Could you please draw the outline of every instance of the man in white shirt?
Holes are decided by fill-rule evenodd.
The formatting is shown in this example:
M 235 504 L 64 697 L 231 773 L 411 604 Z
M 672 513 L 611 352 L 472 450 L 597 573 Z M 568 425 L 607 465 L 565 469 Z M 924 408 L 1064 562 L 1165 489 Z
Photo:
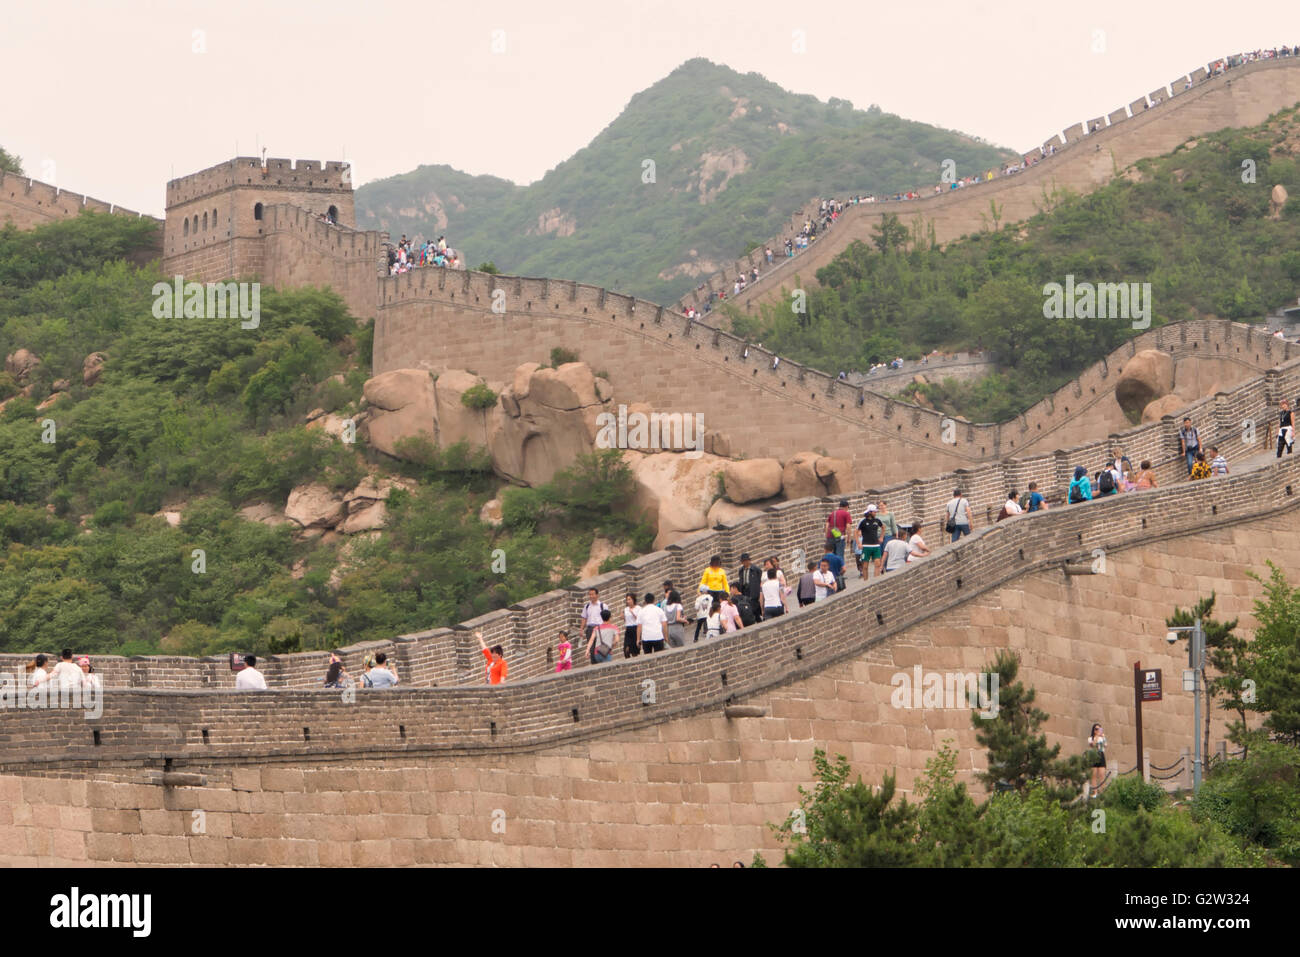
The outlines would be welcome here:
M 660 652 L 664 647 L 667 619 L 665 612 L 656 605 L 654 595 L 648 592 L 644 597 L 644 602 L 639 612 L 637 629 L 638 645 L 644 653 Z
M 387 663 L 387 655 L 381 652 L 376 654 L 374 667 L 368 670 L 363 677 L 363 686 L 371 688 L 387 688 L 395 686 L 398 682 L 397 676 Z
M 823 559 L 819 564 L 818 570 L 813 575 L 813 580 L 815 587 L 815 599 L 819 601 L 825 599 L 836 590 L 835 575 L 830 571 L 829 562 Z
M 50 677 L 51 686 L 56 689 L 67 688 L 80 688 L 83 683 L 83 675 L 79 667 L 75 664 L 71 650 L 64 648 L 61 653 L 61 660 L 55 667 Z
M 909 528 L 899 525 L 900 535 L 889 540 L 884 547 L 884 569 L 886 573 L 902 568 L 908 560 L 911 552 L 911 547 L 905 536 Z
M 264 677 L 255 667 L 257 658 L 253 655 L 244 655 L 245 668 L 238 673 L 235 682 L 235 690 L 268 690 Z

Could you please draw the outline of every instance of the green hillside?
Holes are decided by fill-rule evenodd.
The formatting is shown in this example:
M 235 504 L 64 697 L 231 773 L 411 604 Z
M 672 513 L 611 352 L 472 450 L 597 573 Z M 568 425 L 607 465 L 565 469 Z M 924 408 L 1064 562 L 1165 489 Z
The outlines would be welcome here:
M 0 355 L 26 349 L 41 359 L 36 367 L 0 373 L 0 651 L 213 654 L 236 649 L 261 653 L 326 648 L 454 623 L 573 581 L 596 533 L 647 551 L 653 534 L 622 519 L 631 478 L 619 462 L 581 462 L 520 502 L 507 495 L 505 524 L 496 529 L 480 521 L 480 509 L 498 486 L 483 456 L 462 448 L 415 448 L 417 463 L 402 465 L 303 424 L 310 409 L 355 415 L 369 370 L 372 328 L 358 325 L 333 291 L 262 291 L 260 325 L 248 331 L 236 319 L 156 318 L 152 290 L 160 270 L 126 261 L 157 241 L 152 222 L 87 213 L 33 230 L 0 229 Z M 240 509 L 261 503 L 280 513 L 292 488 L 312 482 L 344 492 L 368 476 L 406 480 L 388 501 L 388 528 L 376 536 L 303 533 L 293 524 L 264 524 Z M 100 380 L 86 385 L 82 361 L 94 351 L 108 354 Z M 509 576 L 492 567 L 495 548 L 509 556 Z M 180 513 L 179 526 L 171 525 L 159 510 Z
M 491 260 L 506 273 L 578 279 L 663 302 L 671 302 L 753 243 L 768 240 L 810 196 L 908 190 L 937 182 L 942 160 L 953 159 L 961 170 L 997 165 L 1014 155 L 963 135 L 834 99 L 828 102 L 787 92 L 757 74 L 745 74 L 696 58 L 632 99 L 622 113 L 589 144 L 530 186 L 520 187 L 492 176 L 471 176 L 444 166 L 430 166 L 361 187 L 356 192 L 357 225 L 400 235 L 446 236 L 471 264 Z M 643 183 L 646 159 L 654 161 L 654 183 Z
M 877 229 L 874 244 L 856 243 L 816 274 L 821 287 L 809 295 L 807 316 L 796 316 L 787 308 L 766 307 L 758 318 L 732 315 L 733 331 L 786 355 L 826 370 L 861 369 L 895 356 L 916 357 L 931 350 L 990 349 L 1002 372 L 973 384 L 921 388 L 939 408 L 977 421 L 1000 422 L 1020 412 L 1137 333 L 1128 319 L 1049 319 L 1044 316 L 1044 285 L 1067 281 L 1151 283 L 1151 325 L 1210 316 L 1250 322 L 1294 301 L 1300 290 L 1300 122 L 1294 107 L 1251 130 L 1226 130 L 1185 145 L 1167 156 L 1149 159 L 1089 195 L 1043 197 L 1050 210 L 1023 224 L 1012 224 L 938 248 L 917 247 L 905 228 Z M 1272 188 L 1280 183 L 1291 197 L 1281 209 L 1270 202 Z M 1255 182 L 1243 182 L 1243 158 L 1256 163 Z

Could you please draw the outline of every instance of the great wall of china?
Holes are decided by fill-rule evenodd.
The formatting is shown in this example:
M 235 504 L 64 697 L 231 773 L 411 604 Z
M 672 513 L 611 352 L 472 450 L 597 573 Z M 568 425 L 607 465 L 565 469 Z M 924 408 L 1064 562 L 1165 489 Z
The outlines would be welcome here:
M 971 538 L 902 573 L 719 642 L 557 675 L 550 672 L 554 630 L 573 623 L 587 583 L 612 596 L 655 589 L 664 578 L 692 582 L 709 555 L 818 552 L 825 500 L 784 502 L 755 517 L 693 535 L 611 573 L 454 626 L 344 649 L 349 669 L 369 650 L 389 649 L 404 675 L 401 690 L 354 696 L 314 689 L 325 667 L 323 652 L 272 658 L 265 671 L 276 694 L 233 693 L 225 659 L 104 658 L 104 715 L 96 721 L 70 711 L 7 710 L 0 717 L 0 863 L 705 865 L 776 848 L 765 823 L 788 816 L 816 746 L 847 755 L 868 781 L 895 769 L 905 789 L 945 738 L 955 739 L 966 779 L 983 764 L 966 711 L 912 711 L 890 707 L 890 676 L 902 669 L 980 671 L 1001 647 L 1022 654 L 1022 680 L 1038 689 L 1050 739 L 1075 750 L 1094 719 L 1116 729 L 1111 746 L 1124 771 L 1133 765 L 1132 661 L 1177 674 L 1183 658 L 1163 643 L 1164 617 L 1216 589 L 1220 615 L 1249 621 L 1258 586 L 1247 577 L 1268 559 L 1286 568 L 1300 560 L 1295 528 L 1300 465 L 1291 458 L 1206 483 L 1182 484 L 1173 420 L 1129 428 L 1112 390 L 1127 357 L 1157 347 L 1228 386 L 1189 407 L 1198 425 L 1236 461 L 1266 449 L 1275 401 L 1300 393 L 1300 360 L 1293 347 L 1239 324 L 1206 321 L 1155 328 L 1127 344 L 1025 415 L 1002 425 L 962 424 L 955 448 L 939 441 L 937 414 L 845 385 L 661 307 L 579 283 L 424 270 L 389 279 L 377 275 L 383 236 L 319 224 L 296 202 L 269 202 L 221 236 L 174 251 L 172 229 L 201 208 L 217 213 L 211 195 L 197 192 L 168 213 L 165 263 L 209 279 L 255 274 L 285 285 L 335 283 L 358 315 L 377 316 L 375 369 L 455 363 L 487 375 L 544 354 L 552 345 L 637 358 L 687 391 L 654 392 L 653 375 L 628 390 L 646 401 L 727 411 L 728 403 L 803 420 L 787 441 L 806 446 L 809 432 L 841 433 L 865 490 L 850 497 L 854 509 L 887 494 L 897 512 L 933 520 L 954 483 L 969 490 L 979 528 Z M 1095 464 L 1113 444 L 1156 463 L 1161 489 L 990 523 L 1003 491 L 1033 479 L 1058 496 L 1073 464 Z M 1147 711 L 1146 745 L 1157 764 L 1173 764 L 1186 744 L 1192 704 L 1183 694 Z M 500 689 L 482 686 L 474 628 L 506 646 L 514 681 Z M 1107 574 L 1066 576 L 1064 563 L 1089 560 L 1098 547 L 1107 553 Z M 1286 77 L 1266 114 L 1300 100 L 1300 69 Z M 739 418 L 718 423 L 740 449 L 758 440 Z M 487 308 L 497 288 L 507 295 L 504 316 Z M 1242 442 L 1245 420 L 1261 423 L 1253 445 Z M 1028 171 L 1005 184 L 1041 190 Z M 760 717 L 727 717 L 734 705 L 750 705 Z M 190 828 L 193 810 L 206 813 L 205 833 Z M 692 386 L 704 366 L 718 382 Z M 1179 142 L 1222 124 L 1183 130 Z M 0 670 L 14 671 L 21 658 L 6 655 Z M 1058 450 L 1067 430 L 1082 443 Z M 971 192 L 983 203 L 994 183 Z M 527 338 L 506 327 L 527 322 Z
M 817 286 L 816 273 L 855 240 L 871 245 L 874 227 L 887 215 L 896 215 L 904 226 L 941 244 L 995 226 L 991 203 L 997 206 L 997 219 L 1002 225 L 1025 221 L 1050 206 L 1052 194 L 1063 189 L 1085 194 L 1138 161 L 1171 152 L 1192 138 L 1228 127 L 1255 127 L 1274 113 L 1300 102 L 1300 65 L 1292 57 L 1255 61 L 1213 76 L 1202 66 L 1106 115 L 1066 127 L 1042 144 L 1058 152 L 1017 174 L 934 195 L 924 194 L 938 179 L 918 184 L 922 199 L 847 206 L 835 226 L 799 255 L 767 267 L 763 253 L 765 244 L 780 254 L 785 239 L 794 235 L 806 219 L 815 217 L 819 200 L 812 201 L 792 217 L 786 229 L 704 281 L 704 288 L 693 290 L 678 301 L 677 308 L 702 307 L 711 292 L 726 292 L 728 303 L 751 313 L 760 304 L 784 301 L 793 287 L 812 288 Z M 757 267 L 761 278 L 733 296 L 733 279 Z M 1086 132 L 1096 124 L 1102 124 L 1096 132 Z

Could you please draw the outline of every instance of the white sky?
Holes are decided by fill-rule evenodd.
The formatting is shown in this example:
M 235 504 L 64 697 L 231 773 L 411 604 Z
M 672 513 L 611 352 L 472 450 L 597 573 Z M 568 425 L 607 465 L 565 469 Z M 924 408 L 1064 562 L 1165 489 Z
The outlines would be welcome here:
M 111 202 L 161 216 L 166 181 L 242 154 L 353 161 L 357 185 L 433 162 L 529 183 L 588 143 L 638 93 L 691 57 L 702 56 L 824 100 L 834 96 L 982 137 L 996 144 L 1026 151 L 1069 124 L 1109 112 L 1215 57 L 1257 47 L 1300 43 L 1300 4 L 1293 0 L 1141 2 L 1046 0 L 927 4 L 772 0 L 556 0 L 497 0 L 481 5 L 395 0 L 364 4 L 327 0 L 69 0 L 53 4 L 0 0 L 0 145 L 22 157 L 28 175 Z M 806 53 L 793 52 L 795 30 L 804 31 Z M 504 31 L 504 52 L 493 53 L 493 31 Z M 1105 52 L 1092 50 L 1100 29 Z

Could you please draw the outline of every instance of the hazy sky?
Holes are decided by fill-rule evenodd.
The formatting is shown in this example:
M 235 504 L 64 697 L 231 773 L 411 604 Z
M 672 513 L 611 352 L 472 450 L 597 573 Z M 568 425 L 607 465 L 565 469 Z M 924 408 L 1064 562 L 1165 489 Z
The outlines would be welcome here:
M 0 145 L 22 157 L 28 175 L 105 200 L 161 216 L 166 181 L 241 154 L 352 161 L 358 184 L 434 162 L 529 183 L 569 156 L 611 122 L 631 97 L 691 57 L 702 56 L 824 100 L 833 96 L 964 132 L 1022 151 L 1035 146 L 1066 125 L 1111 111 L 1214 57 L 1257 47 L 1300 43 L 1300 4 L 1295 0 L 1137 2 L 1057 0 L 939 3 L 678 0 L 443 3 L 383 0 L 369 4 L 322 0 L 65 0 L 53 5 L 0 0 Z

